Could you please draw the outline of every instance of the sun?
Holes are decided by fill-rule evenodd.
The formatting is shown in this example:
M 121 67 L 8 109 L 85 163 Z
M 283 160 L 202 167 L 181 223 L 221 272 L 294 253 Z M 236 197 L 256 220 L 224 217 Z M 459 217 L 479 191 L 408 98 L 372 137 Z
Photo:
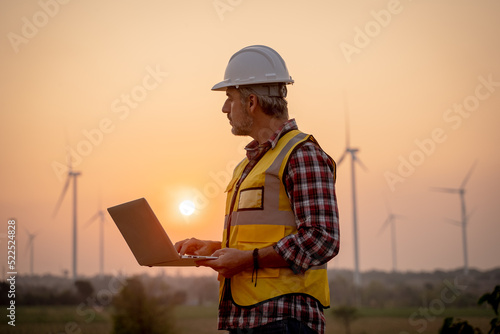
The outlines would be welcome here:
M 187 216 L 189 216 L 193 214 L 195 210 L 195 205 L 193 201 L 189 200 L 184 200 L 186 201 L 181 202 L 179 206 L 179 209 L 182 215 Z

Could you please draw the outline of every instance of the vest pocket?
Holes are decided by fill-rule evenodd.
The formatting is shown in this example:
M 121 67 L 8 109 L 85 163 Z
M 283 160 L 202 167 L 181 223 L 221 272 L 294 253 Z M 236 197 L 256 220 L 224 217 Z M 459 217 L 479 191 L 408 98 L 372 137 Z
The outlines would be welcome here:
M 279 225 L 239 225 L 236 232 L 238 236 L 236 247 L 241 250 L 252 250 L 256 248 L 262 248 L 274 245 L 279 240 L 283 238 L 285 233 L 285 226 Z M 258 274 L 258 278 L 275 278 L 279 276 L 280 268 L 260 268 Z M 238 277 L 251 278 L 252 274 L 252 270 L 247 270 L 237 275 Z
M 237 211 L 253 210 L 262 210 L 264 209 L 263 205 L 264 201 L 264 187 L 258 187 L 256 188 L 250 188 L 241 190 L 239 196 L 238 206 Z

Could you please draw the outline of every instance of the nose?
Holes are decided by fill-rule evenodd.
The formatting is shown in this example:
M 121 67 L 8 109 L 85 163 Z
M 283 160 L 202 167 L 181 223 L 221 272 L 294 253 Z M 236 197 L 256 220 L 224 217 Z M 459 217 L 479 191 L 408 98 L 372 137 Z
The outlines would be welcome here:
M 223 105 L 222 110 L 223 113 L 228 113 L 226 114 L 230 113 L 231 109 L 230 102 L 228 98 Z

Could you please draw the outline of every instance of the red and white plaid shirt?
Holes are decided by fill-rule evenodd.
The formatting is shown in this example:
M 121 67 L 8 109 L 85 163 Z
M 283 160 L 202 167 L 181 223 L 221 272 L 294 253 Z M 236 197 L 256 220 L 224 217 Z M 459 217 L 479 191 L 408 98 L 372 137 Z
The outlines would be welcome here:
M 339 252 L 339 234 L 338 211 L 335 190 L 335 167 L 330 159 L 317 144 L 307 141 L 291 154 L 285 174 L 285 185 L 296 220 L 298 232 L 281 239 L 274 247 L 275 251 L 279 254 L 290 264 L 290 268 L 296 273 L 303 273 L 312 266 L 325 264 Z M 290 317 L 297 319 L 319 333 L 325 333 L 325 320 L 322 306 L 314 299 L 305 295 L 287 295 L 261 303 L 254 307 L 244 308 L 234 305 L 231 300 L 230 289 L 227 288 L 219 307 L 218 329 L 251 328 L 264 325 Z M 291 119 L 284 124 L 267 142 L 261 145 L 255 140 L 246 146 L 249 162 L 245 169 L 239 182 L 243 180 L 264 154 L 270 149 L 275 147 L 280 137 L 288 131 L 298 129 L 295 120 Z

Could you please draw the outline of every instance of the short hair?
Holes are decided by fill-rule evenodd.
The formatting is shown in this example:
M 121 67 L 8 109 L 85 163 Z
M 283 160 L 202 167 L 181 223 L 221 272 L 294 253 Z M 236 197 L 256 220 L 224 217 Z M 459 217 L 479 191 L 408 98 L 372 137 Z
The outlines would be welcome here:
M 263 95 L 258 93 L 253 89 L 249 86 L 242 86 L 238 87 L 241 103 L 244 105 L 251 94 L 254 94 L 257 98 L 257 100 L 262 109 L 264 113 L 275 118 L 280 119 L 288 119 L 288 108 L 286 99 L 284 97 Z M 286 89 L 285 85 L 282 86 Z

